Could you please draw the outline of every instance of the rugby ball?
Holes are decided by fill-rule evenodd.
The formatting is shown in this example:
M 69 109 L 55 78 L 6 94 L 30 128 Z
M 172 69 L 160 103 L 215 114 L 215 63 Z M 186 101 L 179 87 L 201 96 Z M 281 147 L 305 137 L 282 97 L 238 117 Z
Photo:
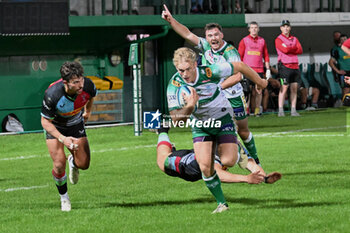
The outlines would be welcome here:
M 189 87 L 184 85 L 181 85 L 178 89 L 176 95 L 177 102 L 179 106 L 184 107 L 186 104 L 185 99 L 184 101 L 183 92 L 186 96 L 191 94 L 191 91 Z M 198 101 L 195 106 L 194 112 L 198 107 Z

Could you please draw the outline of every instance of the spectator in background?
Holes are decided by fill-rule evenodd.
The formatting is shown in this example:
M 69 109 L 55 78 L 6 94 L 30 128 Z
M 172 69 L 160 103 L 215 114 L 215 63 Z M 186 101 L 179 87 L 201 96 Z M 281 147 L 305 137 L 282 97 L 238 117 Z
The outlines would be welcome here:
M 290 34 L 291 30 L 290 22 L 287 20 L 282 20 L 281 24 L 280 29 L 282 33 L 275 39 L 275 46 L 277 51 L 278 57 L 278 69 L 282 86 L 279 93 L 278 104 L 279 109 L 278 116 L 281 117 L 285 116 L 283 107 L 288 88 L 290 87 L 291 114 L 291 116 L 300 116 L 296 109 L 298 82 L 300 78 L 299 64 L 297 55 L 303 52 L 301 45 L 298 39 Z
M 316 110 L 318 107 L 318 101 L 320 93 L 320 89 L 319 85 L 315 80 L 314 82 L 310 82 L 310 86 L 309 88 L 305 86 L 305 85 L 302 81 L 301 83 L 301 87 L 300 91 L 301 95 L 301 108 L 307 110 Z M 309 106 L 307 106 L 309 90 L 311 87 L 311 105 Z
M 263 112 L 267 112 L 270 105 L 274 110 L 277 108 L 278 104 L 278 96 L 281 85 L 279 81 L 278 70 L 276 69 L 272 66 L 270 66 L 271 74 L 273 74 L 275 75 L 275 79 L 272 75 L 270 79 L 268 79 L 268 85 L 266 89 L 264 89 L 263 94 L 262 107 L 263 105 Z M 276 100 L 274 99 L 277 98 Z
M 345 76 L 350 76 L 350 56 L 346 54 L 346 53 L 342 48 L 344 44 L 347 40 L 347 35 L 343 34 L 340 37 L 340 46 L 334 49 L 334 52 L 331 57 L 329 61 L 329 64 L 334 71 L 338 74 L 340 83 L 343 91 L 343 95 L 350 92 L 350 85 L 343 81 Z
M 203 13 L 203 0 L 191 0 L 191 12 L 194 13 Z
M 246 0 L 244 2 L 244 12 L 241 13 L 255 13 L 253 9 L 249 6 L 249 2 L 250 1 Z M 235 3 L 236 12 L 241 12 L 242 10 L 242 6 L 241 8 L 240 1 L 238 0 L 236 0 Z
M 264 66 L 266 69 L 266 77 L 267 79 L 271 78 L 271 74 L 269 61 L 269 57 L 266 43 L 264 39 L 258 35 L 259 30 L 259 26 L 257 22 L 251 21 L 248 26 L 249 35 L 245 37 L 241 40 L 239 44 L 238 51 L 241 57 L 241 60 L 248 65 L 254 70 L 258 73 L 261 78 L 264 78 Z M 251 88 L 251 96 L 250 100 L 251 106 L 252 111 L 254 108 L 254 115 L 259 117 L 260 113 L 260 107 L 262 100 L 262 93 L 258 93 L 258 92 L 255 88 L 255 86 L 251 81 L 250 84 L 253 88 Z
M 333 34 L 333 39 L 335 46 L 339 46 L 341 33 L 340 31 L 334 31 Z
M 338 31 L 334 31 L 333 34 L 333 39 L 334 45 L 331 50 L 330 52 L 331 56 L 331 58 L 334 57 L 334 54 L 339 52 L 338 51 L 339 47 L 341 47 L 340 38 L 341 34 L 342 33 Z M 332 69 L 332 71 L 334 78 L 335 81 L 339 82 L 339 77 L 337 73 L 336 73 L 334 69 Z M 337 65 L 336 63 L 335 65 Z

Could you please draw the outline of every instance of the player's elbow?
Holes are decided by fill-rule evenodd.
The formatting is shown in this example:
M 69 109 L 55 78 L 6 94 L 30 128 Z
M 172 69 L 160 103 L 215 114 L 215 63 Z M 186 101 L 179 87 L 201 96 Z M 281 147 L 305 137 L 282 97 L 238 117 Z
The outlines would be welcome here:
M 245 65 L 242 61 L 238 61 L 240 62 L 234 62 L 232 63 L 234 67 L 234 74 L 237 74 L 238 72 L 242 72 L 243 69 Z
M 46 118 L 42 116 L 41 119 L 41 123 L 42 127 L 46 130 L 46 129 L 50 123 L 50 122 L 51 121 Z

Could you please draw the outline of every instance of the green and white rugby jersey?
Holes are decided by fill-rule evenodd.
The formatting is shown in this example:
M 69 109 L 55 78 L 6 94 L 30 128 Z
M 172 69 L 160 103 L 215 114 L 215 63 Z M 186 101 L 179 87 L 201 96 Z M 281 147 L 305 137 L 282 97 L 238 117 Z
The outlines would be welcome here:
M 203 54 L 202 61 L 202 65 L 206 65 L 218 63 L 232 62 L 236 62 L 241 61 L 240 56 L 237 50 L 231 45 L 224 41 L 224 45 L 221 49 L 217 51 L 213 51 L 210 46 L 210 45 L 205 38 L 199 37 L 200 41 L 198 45 L 195 47 L 198 48 Z M 241 96 L 243 93 L 243 89 L 242 84 L 238 83 L 232 87 L 223 90 L 224 95 L 225 93 L 226 98 L 235 98 Z M 226 78 L 228 77 L 223 77 Z
M 233 68 L 232 64 L 228 63 L 224 63 L 220 64 L 216 64 L 208 66 L 202 66 L 197 68 L 197 76 L 194 83 L 186 83 L 182 78 L 178 72 L 170 79 L 168 84 L 167 91 L 167 96 L 169 112 L 177 109 L 181 109 L 181 105 L 180 107 L 177 100 L 177 93 L 178 89 L 181 85 L 185 85 L 193 87 L 196 91 L 199 97 L 199 105 L 196 111 L 192 113 L 191 118 L 197 120 L 208 120 L 209 118 L 214 119 L 218 119 L 228 114 L 233 115 L 232 108 L 229 102 L 226 98 L 220 91 L 218 84 L 223 77 L 231 76 L 233 73 Z

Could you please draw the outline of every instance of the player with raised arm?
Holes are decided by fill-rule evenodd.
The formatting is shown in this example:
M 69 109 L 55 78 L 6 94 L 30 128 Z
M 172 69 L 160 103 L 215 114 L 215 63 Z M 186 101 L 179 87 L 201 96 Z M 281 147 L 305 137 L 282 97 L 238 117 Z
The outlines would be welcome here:
M 192 50 L 188 48 L 179 48 L 174 53 L 173 62 L 178 72 L 170 79 L 167 90 L 167 98 L 170 115 L 173 122 L 186 121 L 190 116 L 192 121 L 192 134 L 196 158 L 201 170 L 203 179 L 216 200 L 218 205 L 214 213 L 218 213 L 227 210 L 228 206 L 222 191 L 220 181 L 214 169 L 213 154 L 213 146 L 217 145 L 220 158 L 223 165 L 230 167 L 234 165 L 237 160 L 238 154 L 237 139 L 234 124 L 232 117 L 233 112 L 228 101 L 219 89 L 218 85 L 223 77 L 235 78 L 232 75 L 240 71 L 263 89 L 267 86 L 267 81 L 260 78 L 258 74 L 248 66 L 241 62 L 224 63 L 205 66 L 197 67 L 196 57 L 196 53 Z M 177 101 L 177 92 L 181 85 L 189 86 L 191 90 L 191 94 L 184 97 L 186 104 L 185 106 L 180 106 Z M 210 119 L 218 123 L 213 127 L 206 127 L 203 122 Z M 198 108 L 194 111 L 197 101 L 199 103 Z
M 164 9 L 162 13 L 162 18 L 166 20 L 177 33 L 186 40 L 201 50 L 203 54 L 202 65 L 229 62 L 236 62 L 241 61 L 239 53 L 234 47 L 223 40 L 224 36 L 220 25 L 215 23 L 210 23 L 205 26 L 205 32 L 206 38 L 199 37 L 193 33 L 185 26 L 180 23 L 173 18 L 170 12 L 164 4 Z M 234 115 L 238 129 L 238 133 L 249 153 L 256 162 L 256 163 L 260 165 L 254 138 L 248 127 L 248 118 L 247 105 L 245 99 L 242 85 L 239 83 L 243 77 L 239 72 L 228 80 L 220 82 L 220 86 L 233 109 Z M 264 175 L 265 173 L 261 167 L 261 171 Z
M 41 123 L 46 135 L 46 143 L 51 157 L 53 161 L 53 167 L 52 174 L 61 198 L 61 211 L 71 211 L 71 205 L 67 190 L 67 177 L 65 171 L 67 159 L 64 150 L 65 145 L 72 154 L 68 157 L 69 169 L 69 179 L 72 184 L 77 184 L 79 175 L 79 169 L 88 169 L 90 162 L 90 149 L 85 130 L 84 122 L 89 118 L 93 102 L 93 98 L 96 94 L 96 89 L 93 82 L 83 76 L 83 68 L 79 62 L 66 62 L 60 67 L 61 79 L 51 84 L 45 92 L 41 113 Z

